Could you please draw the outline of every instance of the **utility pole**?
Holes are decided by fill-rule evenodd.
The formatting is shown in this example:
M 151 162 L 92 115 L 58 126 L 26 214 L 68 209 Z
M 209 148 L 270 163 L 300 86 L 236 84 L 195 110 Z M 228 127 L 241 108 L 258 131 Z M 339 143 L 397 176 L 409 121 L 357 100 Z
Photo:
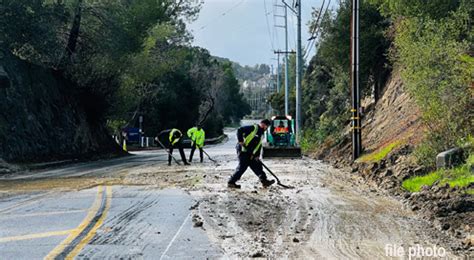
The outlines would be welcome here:
M 360 106 L 360 99 L 359 76 L 359 8 L 360 0 L 352 0 L 352 8 L 351 31 L 351 82 L 352 106 L 351 110 L 352 118 L 351 116 L 352 124 L 352 138 L 353 156 L 353 160 L 356 160 L 360 156 L 361 150 L 361 129 Z
M 297 19 L 297 33 L 296 68 L 296 140 L 299 144 L 301 133 L 301 125 L 302 120 L 301 105 L 301 94 L 302 72 L 303 65 L 302 56 L 302 50 L 301 31 L 302 23 L 301 25 L 302 15 L 301 0 L 297 0 L 293 1 L 296 5 L 294 7 L 290 6 L 285 0 L 281 0 L 288 9 L 289 9 L 296 15 Z
M 301 22 L 302 18 L 301 7 L 301 0 L 296 0 L 297 25 L 297 39 L 296 70 L 297 70 L 296 77 L 296 139 L 297 143 L 299 143 L 301 135 L 302 118 L 301 107 L 301 94 L 302 72 L 302 66 L 303 68 L 302 59 L 302 52 L 301 29 Z
M 276 92 L 276 88 L 274 88 L 274 83 L 275 85 L 274 80 L 274 68 L 273 64 L 269 65 L 271 66 L 271 72 L 270 76 L 271 82 L 272 83 L 271 86 L 271 90 L 275 90 Z
M 288 8 L 285 4 L 285 52 L 285 115 L 289 114 L 289 87 L 289 71 L 288 46 Z
M 281 75 L 280 70 L 281 72 L 280 61 L 280 55 L 279 53 L 275 53 L 277 54 L 277 93 L 280 93 L 280 88 L 281 90 L 280 86 L 281 86 L 280 80 L 281 76 L 279 75 Z
M 284 51 L 278 50 L 273 52 L 278 55 L 278 59 L 279 61 L 280 54 L 285 54 L 286 59 L 285 72 L 285 111 L 285 115 L 288 115 L 288 107 L 289 109 L 288 102 L 288 96 L 289 98 L 288 89 L 289 82 L 288 73 L 288 54 L 293 54 L 297 52 L 291 51 Z M 278 61 L 278 67 L 280 67 L 280 63 Z
M 285 54 L 284 59 L 285 57 L 285 115 L 289 115 L 289 79 L 288 74 L 289 76 L 288 57 L 288 7 L 284 0 L 282 0 L 283 5 L 275 5 L 275 6 L 280 8 L 284 8 L 284 15 L 274 15 L 275 17 L 279 17 L 284 19 L 286 23 L 282 26 L 283 25 L 276 25 L 276 27 L 283 28 L 285 31 L 285 52 L 280 52 Z

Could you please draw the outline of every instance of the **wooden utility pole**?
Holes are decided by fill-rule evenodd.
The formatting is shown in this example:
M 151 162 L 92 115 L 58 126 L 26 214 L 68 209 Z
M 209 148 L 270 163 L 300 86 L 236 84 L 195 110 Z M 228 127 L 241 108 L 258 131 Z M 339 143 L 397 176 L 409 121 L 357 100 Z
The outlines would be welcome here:
M 360 0 L 352 0 L 352 8 L 351 31 L 351 79 L 352 109 L 351 107 L 352 135 L 353 160 L 356 160 L 360 156 L 361 152 L 361 126 L 360 103 L 360 97 L 359 74 L 359 8 Z
M 297 27 L 297 34 L 296 67 L 296 108 L 296 140 L 298 144 L 300 142 L 301 132 L 302 121 L 301 104 L 301 92 L 303 63 L 302 56 L 302 36 L 301 32 L 302 28 L 302 13 L 301 0 L 296 0 Z

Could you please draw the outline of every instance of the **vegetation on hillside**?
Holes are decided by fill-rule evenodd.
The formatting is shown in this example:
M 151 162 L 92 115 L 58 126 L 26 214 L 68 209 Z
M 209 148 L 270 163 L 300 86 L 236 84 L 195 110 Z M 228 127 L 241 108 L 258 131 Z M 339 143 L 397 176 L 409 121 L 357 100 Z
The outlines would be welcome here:
M 109 127 L 118 128 L 129 126 L 138 126 L 138 115 L 144 116 L 144 128 L 148 135 L 154 135 L 160 130 L 173 127 L 186 128 L 206 119 L 205 127 L 209 129 L 209 136 L 221 133 L 224 124 L 238 119 L 250 111 L 239 92 L 239 86 L 230 64 L 214 60 L 206 50 L 190 47 L 192 37 L 186 29 L 186 22 L 194 20 L 200 9 L 200 1 L 149 0 L 123 1 L 45 0 L 5 0 L 0 3 L 0 51 L 10 52 L 24 60 L 52 69 L 65 76 L 78 86 L 75 92 L 78 100 L 88 113 L 89 123 L 94 124 L 104 124 L 108 121 Z
M 422 117 L 427 128 L 425 141 L 416 149 L 415 154 L 421 164 L 433 167 L 436 154 L 444 150 L 463 145 L 466 141 L 467 136 L 474 131 L 474 92 L 472 86 L 474 79 L 474 60 L 472 56 L 474 52 L 474 33 L 472 19 L 474 12 L 474 3 L 470 1 L 432 1 L 428 4 L 424 1 L 410 1 L 409 5 L 396 5 L 387 1 L 374 1 L 385 16 L 389 17 L 394 21 L 392 26 L 395 30 L 394 45 L 391 54 L 391 59 L 401 70 L 403 80 L 406 88 L 415 99 L 422 112 Z
M 350 33 L 351 1 L 341 1 L 339 8 L 335 11 L 326 13 L 322 18 L 322 22 L 318 25 L 313 21 L 310 27 L 319 26 L 319 39 L 316 43 L 317 53 L 311 60 L 304 76 L 303 89 L 304 127 L 304 142 L 318 146 L 331 139 L 333 144 L 340 138 L 342 129 L 347 125 L 350 117 Z M 373 5 L 362 4 L 360 11 L 361 22 L 360 49 L 360 82 L 363 94 L 368 95 L 374 94 L 378 95 L 387 78 L 387 61 L 386 54 L 391 42 L 384 36 L 389 24 Z M 316 10 L 313 16 L 317 17 L 319 15 Z
M 474 2 L 465 0 L 455 1 L 425 1 L 421 0 L 409 1 L 371 0 L 362 4 L 360 11 L 361 44 L 360 57 L 361 61 L 360 70 L 361 83 L 363 98 L 372 95 L 377 100 L 392 67 L 401 73 L 404 87 L 415 101 L 421 112 L 421 116 L 426 129 L 422 143 L 416 147 L 413 154 L 418 163 L 430 169 L 434 168 L 436 155 L 440 152 L 455 147 L 464 147 L 468 160 L 466 164 L 453 169 L 435 171 L 425 176 L 419 176 L 405 181 L 403 185 L 407 190 L 416 191 L 424 185 L 430 185 L 435 182 L 448 183 L 452 186 L 467 186 L 474 181 L 472 174 L 472 139 L 471 135 L 474 131 L 474 43 L 474 33 L 472 19 L 474 15 Z M 311 60 L 305 75 L 303 100 L 306 111 L 304 119 L 304 147 L 309 150 L 325 142 L 325 147 L 336 144 L 343 134 L 342 130 L 349 124 L 350 82 L 350 66 L 349 62 L 351 1 L 341 1 L 339 9 L 324 16 L 322 20 L 316 54 Z M 396 140 L 390 144 L 362 157 L 359 161 L 380 161 L 400 142 Z M 316 10 L 315 17 L 319 15 Z

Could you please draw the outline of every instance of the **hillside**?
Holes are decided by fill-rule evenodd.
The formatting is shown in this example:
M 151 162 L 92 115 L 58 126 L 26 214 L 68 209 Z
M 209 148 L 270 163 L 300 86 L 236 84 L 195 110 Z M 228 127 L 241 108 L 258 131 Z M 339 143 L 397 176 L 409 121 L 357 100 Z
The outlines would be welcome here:
M 59 160 L 73 158 L 92 157 L 101 153 L 120 152 L 120 148 L 113 142 L 104 126 L 96 119 L 94 110 L 79 98 L 82 94 L 77 92 L 74 83 L 70 82 L 59 72 L 23 61 L 13 56 L 6 56 L 0 62 L 0 66 L 4 68 L 9 83 L 0 89 L 0 147 L 0 159 L 16 162 L 30 162 Z
M 248 104 L 250 105 L 252 112 L 251 117 L 260 118 L 267 116 L 270 108 L 267 102 L 274 90 L 274 84 L 276 84 L 276 80 L 273 75 L 271 75 L 270 67 L 265 64 L 258 64 L 254 66 L 242 65 L 236 62 L 234 62 L 226 58 L 214 57 L 218 62 L 230 63 L 237 79 L 238 79 L 240 86 L 240 90 Z
M 454 250 L 473 252 L 474 237 L 472 231 L 474 220 L 474 119 L 473 79 L 474 71 L 473 45 L 474 31 L 470 21 L 474 8 L 472 1 L 434 1 L 427 5 L 425 1 L 403 1 L 399 5 L 387 0 L 370 0 L 361 5 L 360 58 L 359 82 L 362 104 L 359 110 L 362 123 L 362 155 L 354 161 L 352 157 L 352 134 L 349 124 L 351 116 L 351 74 L 349 69 L 351 1 L 341 1 L 341 5 L 318 24 L 317 13 L 312 26 L 318 26 L 321 33 L 316 44 L 318 51 L 311 60 L 305 74 L 303 84 L 304 132 L 301 144 L 308 155 L 330 162 L 337 167 L 345 167 L 352 172 L 348 178 L 368 183 L 377 191 L 395 196 L 407 206 L 431 223 L 442 233 L 450 235 L 458 244 Z M 444 166 L 437 160 L 438 154 L 450 151 Z
M 389 79 L 377 103 L 372 96 L 365 98 L 362 105 L 364 108 L 362 136 L 364 153 L 367 154 L 375 153 L 388 147 L 396 151 L 402 148 L 413 147 L 417 145 L 421 140 L 423 136 L 423 127 L 421 121 L 421 114 L 413 99 L 405 90 L 399 73 L 395 72 Z M 312 155 L 322 159 L 330 160 L 336 164 L 346 165 L 352 162 L 350 137 L 351 139 L 350 126 L 348 125 L 344 128 L 342 141 L 332 148 L 333 142 L 330 140 L 323 144 L 321 149 L 313 152 Z
M 354 163 L 352 160 L 351 133 L 347 124 L 340 142 L 334 145 L 328 142 L 311 153 L 310 156 L 329 162 L 339 168 L 349 168 L 354 175 L 350 177 L 362 182 L 368 184 L 381 193 L 389 193 L 401 200 L 414 211 L 419 211 L 422 217 L 431 222 L 441 231 L 451 236 L 458 241 L 456 250 L 468 250 L 474 243 L 469 223 L 474 223 L 474 198 L 466 193 L 466 189 L 452 188 L 448 186 L 437 187 L 436 185 L 424 187 L 421 192 L 413 193 L 407 192 L 402 186 L 404 181 L 412 177 L 427 174 L 430 170 L 418 164 L 413 157 L 412 153 L 425 137 L 426 130 L 422 122 L 421 113 L 414 100 L 407 92 L 398 72 L 394 72 L 388 81 L 381 97 L 376 103 L 371 97 L 364 100 L 365 113 L 363 119 L 363 137 L 364 155 Z

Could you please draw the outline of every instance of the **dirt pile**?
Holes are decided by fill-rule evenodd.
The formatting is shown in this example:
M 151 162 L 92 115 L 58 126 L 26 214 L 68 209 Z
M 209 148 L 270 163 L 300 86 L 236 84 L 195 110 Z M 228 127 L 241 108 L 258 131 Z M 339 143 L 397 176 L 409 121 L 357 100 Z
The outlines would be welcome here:
M 440 231 L 461 242 L 452 250 L 463 252 L 473 252 L 474 245 L 472 240 L 474 217 L 474 196 L 466 194 L 465 189 L 451 188 L 448 184 L 441 186 L 436 182 L 430 187 L 424 186 L 420 192 L 411 193 L 406 191 L 401 187 L 403 180 L 413 176 L 423 175 L 427 171 L 422 167 L 418 167 L 410 166 L 410 162 L 406 162 L 410 150 L 406 148 L 390 154 L 387 159 L 383 159 L 378 163 L 362 163 L 353 165 L 352 172 L 356 173 L 363 178 L 364 182 L 373 187 L 380 188 L 399 198 L 412 210 L 419 213 L 423 218 L 431 223 Z

